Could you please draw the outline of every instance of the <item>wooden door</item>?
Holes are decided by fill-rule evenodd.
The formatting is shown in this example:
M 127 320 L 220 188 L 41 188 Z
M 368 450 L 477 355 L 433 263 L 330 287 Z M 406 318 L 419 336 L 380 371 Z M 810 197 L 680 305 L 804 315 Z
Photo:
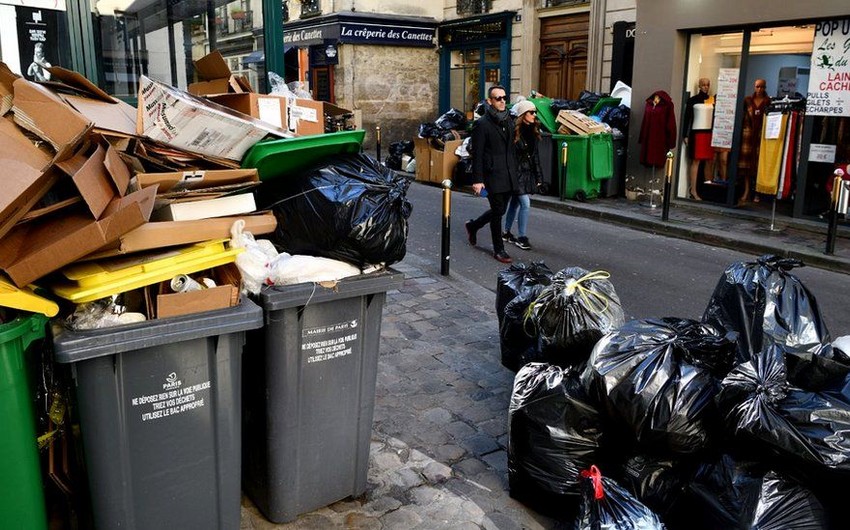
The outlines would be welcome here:
M 582 90 L 586 89 L 589 14 L 585 13 L 577 15 L 554 17 L 541 19 L 539 92 L 549 97 L 561 99 L 577 99 Z

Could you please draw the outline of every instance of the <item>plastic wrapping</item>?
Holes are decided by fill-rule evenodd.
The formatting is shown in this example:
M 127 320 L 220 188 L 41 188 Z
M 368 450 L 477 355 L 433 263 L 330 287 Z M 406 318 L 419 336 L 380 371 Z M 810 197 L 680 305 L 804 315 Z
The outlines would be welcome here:
M 530 310 L 531 318 L 539 334 L 541 350 L 551 362 L 564 366 L 581 364 L 587 359 L 593 347 L 602 335 L 621 325 L 624 320 L 623 308 L 606 271 L 598 271 L 591 273 L 579 267 L 564 268 L 554 275 L 551 282 L 531 305 Z
M 128 312 L 126 307 L 118 303 L 119 295 L 109 297 L 78 305 L 73 313 L 67 317 L 65 324 L 69 329 L 77 331 L 82 330 L 99 329 L 145 321 L 146 317 L 142 313 Z
M 826 516 L 822 505 L 814 494 L 797 483 L 766 469 L 760 464 L 734 461 L 729 455 L 722 455 L 717 461 L 701 465 L 688 487 L 681 518 L 686 520 L 688 530 L 712 530 L 720 528 L 734 530 L 821 530 L 827 528 Z
M 850 378 L 844 384 L 823 392 L 808 392 L 789 384 L 782 348 L 772 345 L 751 360 L 736 367 L 722 382 L 717 401 L 728 430 L 738 441 L 763 457 L 774 455 L 783 463 L 814 464 L 845 472 L 850 471 Z
M 657 515 L 639 501 L 632 495 L 614 481 L 602 476 L 597 466 L 593 466 L 582 472 L 582 501 L 580 514 L 575 526 L 575 530 L 664 530 L 665 526 Z
M 582 377 L 590 393 L 598 399 L 611 418 L 631 432 L 639 443 L 649 450 L 667 450 L 677 453 L 693 453 L 709 446 L 719 429 L 719 419 L 714 399 L 720 388 L 720 381 L 732 367 L 735 351 L 736 333 L 724 335 L 711 326 L 687 319 L 664 318 L 631 321 L 601 339 L 594 349 Z
M 282 76 L 274 72 L 268 72 L 268 77 L 271 88 L 269 92 L 270 95 L 276 95 L 285 97 L 291 99 L 298 97 L 289 87 Z
M 262 197 L 273 197 L 274 201 L 270 206 L 279 222 L 273 242 L 287 252 L 336 259 L 357 265 L 384 263 L 386 265 L 400 261 L 405 256 L 408 231 L 408 219 L 413 208 L 405 196 L 411 181 L 378 163 L 375 159 L 360 153 L 326 158 L 320 165 L 305 171 L 300 178 L 287 179 L 264 184 Z
M 785 354 L 796 356 L 798 361 L 792 368 L 792 381 L 803 388 L 817 390 L 845 377 L 850 371 L 850 361 L 844 355 L 836 356 L 830 344 L 831 339 L 814 296 L 789 270 L 804 265 L 799 260 L 783 259 L 770 255 L 764 255 L 755 262 L 734 262 L 721 276 L 703 316 L 703 321 L 722 329 L 739 332 L 738 363 L 745 363 L 771 343 L 779 345 Z
M 504 309 L 504 316 L 500 325 L 500 339 L 501 361 L 502 365 L 515 372 L 530 362 L 544 362 L 545 358 L 539 350 L 539 340 L 534 327 L 527 315 L 529 304 L 538 297 L 544 286 L 540 284 L 534 284 L 522 289 L 520 293 L 511 300 Z
M 533 496 L 535 492 L 577 496 L 580 492 L 579 472 L 596 460 L 602 431 L 600 417 L 582 388 L 576 371 L 540 363 L 530 363 L 517 372 L 509 407 L 508 444 L 508 466 L 512 495 L 519 493 Z
M 554 274 L 542 261 L 537 261 L 527 265 L 520 263 L 515 263 L 506 269 L 500 271 L 497 278 L 496 301 L 496 312 L 500 327 L 502 322 L 506 305 L 526 288 L 536 285 L 549 285 Z

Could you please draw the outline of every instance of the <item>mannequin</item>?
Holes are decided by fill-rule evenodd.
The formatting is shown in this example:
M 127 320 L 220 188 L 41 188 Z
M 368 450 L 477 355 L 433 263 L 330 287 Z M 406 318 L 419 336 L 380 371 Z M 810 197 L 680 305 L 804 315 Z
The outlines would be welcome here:
M 698 193 L 697 183 L 700 164 L 705 161 L 705 176 L 707 181 L 713 176 L 714 164 L 713 165 L 714 152 L 711 146 L 711 132 L 714 108 L 714 97 L 709 95 L 710 85 L 710 80 L 706 78 L 700 78 L 698 82 L 698 93 L 687 100 L 683 129 L 683 140 L 688 149 L 689 163 L 688 168 L 689 190 L 689 197 L 696 200 L 702 200 Z

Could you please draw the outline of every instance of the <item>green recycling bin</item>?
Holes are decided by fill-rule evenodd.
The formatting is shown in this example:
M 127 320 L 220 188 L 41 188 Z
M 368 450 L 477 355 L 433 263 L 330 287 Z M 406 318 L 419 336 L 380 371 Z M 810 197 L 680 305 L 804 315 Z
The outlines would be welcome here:
M 551 109 L 552 98 L 543 97 L 528 98 L 536 107 L 538 119 L 545 130 L 551 133 L 557 133 L 559 127 L 556 120 L 556 116 Z
M 613 175 L 614 171 L 614 153 L 612 135 L 604 133 L 589 136 L 589 168 L 591 179 L 596 180 L 610 179 Z
M 0 529 L 40 530 L 48 527 L 37 445 L 37 433 L 33 383 L 34 379 L 33 366 L 37 357 L 35 349 L 30 347 L 35 341 L 44 337 L 47 318 L 40 314 L 21 313 L 18 317 L 0 325 L 0 417 L 4 423 L 0 437 Z
M 590 159 L 589 136 L 567 135 L 556 134 L 552 136 L 556 149 L 558 164 L 558 175 L 560 195 L 560 200 L 571 199 L 582 201 L 598 197 L 600 190 L 600 181 L 592 179 L 590 175 Z M 565 166 L 564 146 L 566 145 L 567 154 Z

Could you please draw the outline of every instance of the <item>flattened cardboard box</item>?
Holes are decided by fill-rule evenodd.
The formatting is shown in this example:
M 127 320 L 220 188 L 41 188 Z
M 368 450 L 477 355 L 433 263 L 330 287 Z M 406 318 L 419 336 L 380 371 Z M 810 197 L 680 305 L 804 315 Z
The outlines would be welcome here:
M 416 165 L 415 180 L 423 182 L 430 182 L 431 162 L 431 148 L 428 139 L 418 137 L 414 139 L 414 154 L 416 161 Z
M 27 130 L 48 141 L 57 151 L 77 138 L 81 130 L 85 130 L 91 126 L 91 121 L 86 118 L 67 104 L 57 95 L 44 87 L 21 78 L 14 81 L 14 96 L 13 107 L 15 122 Z
M 291 136 L 289 132 L 232 110 L 208 100 L 202 99 L 164 84 L 152 80 L 145 76 L 140 76 L 137 133 L 155 140 L 195 153 L 240 161 L 247 150 L 268 134 L 282 139 Z
M 148 250 L 197 243 L 210 240 L 230 238 L 233 223 L 240 219 L 245 221 L 244 230 L 256 236 L 273 232 L 278 225 L 274 213 L 266 212 L 257 214 L 190 221 L 149 222 L 119 237 L 117 241 L 86 257 L 86 259 L 95 259 Z
M 149 218 L 153 207 L 156 188 L 152 187 L 113 200 L 105 210 L 100 220 L 91 219 L 90 212 L 77 211 L 60 217 L 40 219 L 17 226 L 3 240 L 0 250 L 0 266 L 18 287 L 22 287 L 87 255 L 116 240 L 122 235 L 144 224 Z

